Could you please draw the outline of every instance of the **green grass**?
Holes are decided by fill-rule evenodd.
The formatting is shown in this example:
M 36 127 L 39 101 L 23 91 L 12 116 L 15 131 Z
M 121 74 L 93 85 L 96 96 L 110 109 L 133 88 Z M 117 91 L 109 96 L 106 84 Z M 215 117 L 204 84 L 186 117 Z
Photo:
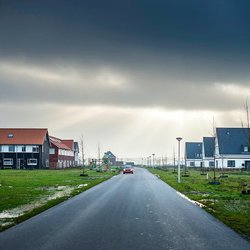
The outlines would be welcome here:
M 64 170 L 0 170 L 0 213 L 7 210 L 7 211 L 24 205 L 31 204 L 44 198 L 54 194 L 57 192 L 58 187 L 62 186 L 71 187 L 72 191 L 67 195 L 48 201 L 40 206 L 35 208 L 16 218 L 7 219 L 0 219 L 0 231 L 1 231 L 9 227 L 41 212 L 79 193 L 104 181 L 117 174 L 119 170 L 115 172 L 98 172 L 91 170 L 87 171 L 88 176 L 86 177 L 80 176 L 82 169 L 66 169 Z M 88 185 L 80 188 L 77 187 L 81 184 L 86 184 Z M 11 222 L 11 224 L 3 225 L 4 222 Z
M 201 171 L 193 170 L 189 171 L 190 177 L 181 177 L 181 183 L 177 183 L 177 174 L 172 171 L 163 171 L 163 170 L 148 168 L 153 173 L 159 175 L 162 180 L 191 199 L 199 202 L 206 206 L 203 208 L 224 223 L 250 240 L 250 195 L 245 195 L 241 194 L 242 188 L 242 184 L 246 182 L 250 183 L 250 176 L 249 172 L 232 172 L 228 174 L 228 178 L 219 178 L 220 185 L 213 185 L 209 184 L 209 180 L 206 179 L 206 175 L 201 175 Z M 209 172 L 210 181 L 213 177 L 213 172 Z M 218 178 L 220 173 L 215 173 Z

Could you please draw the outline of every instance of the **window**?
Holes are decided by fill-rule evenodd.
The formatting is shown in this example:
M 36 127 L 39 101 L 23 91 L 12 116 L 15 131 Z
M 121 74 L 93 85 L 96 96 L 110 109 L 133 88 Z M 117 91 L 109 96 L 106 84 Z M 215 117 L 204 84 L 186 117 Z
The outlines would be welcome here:
M 228 160 L 227 163 L 227 167 L 235 167 L 235 161 L 233 160 Z
M 39 146 L 33 146 L 32 148 L 32 152 L 35 153 L 39 152 Z
M 26 146 L 22 146 L 22 152 L 26 152 Z
M 26 146 L 26 152 L 28 153 L 32 153 L 33 151 L 32 150 L 33 146 L 27 145 Z
M 13 138 L 14 136 L 11 132 L 9 135 L 8 133 L 8 138 Z
M 248 146 L 244 146 L 244 152 L 248 152 Z
M 2 152 L 2 146 L 0 144 L 0 152 Z
M 50 154 L 55 154 L 55 148 L 50 148 L 49 151 Z
M 31 159 L 27 159 L 27 165 L 37 165 L 37 159 L 33 159 L 35 158 Z
M 2 147 L 2 152 L 9 152 L 9 148 L 8 145 L 4 145 L 0 146 Z
M 194 162 L 190 162 L 190 166 L 193 167 L 195 166 Z
M 11 145 L 9 146 L 9 150 L 7 151 L 11 152 L 15 152 L 15 146 Z
M 209 161 L 209 167 L 214 167 L 214 161 Z
M 3 161 L 3 165 L 9 165 L 7 166 L 13 165 L 13 159 L 11 158 L 4 158 Z

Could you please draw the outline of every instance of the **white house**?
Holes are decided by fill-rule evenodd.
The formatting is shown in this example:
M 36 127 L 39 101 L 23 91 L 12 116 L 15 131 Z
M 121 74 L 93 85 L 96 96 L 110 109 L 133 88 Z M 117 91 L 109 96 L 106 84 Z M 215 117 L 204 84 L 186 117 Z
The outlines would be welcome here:
M 249 140 L 249 128 L 216 128 L 215 149 L 215 162 L 217 168 L 245 168 L 250 170 L 250 163 Z
M 189 167 L 201 167 L 202 165 L 202 142 L 186 142 L 185 145 L 185 158 L 186 166 Z
M 202 166 L 207 168 L 210 167 L 214 167 L 214 156 L 215 142 L 215 138 L 213 137 L 203 137 L 202 150 Z

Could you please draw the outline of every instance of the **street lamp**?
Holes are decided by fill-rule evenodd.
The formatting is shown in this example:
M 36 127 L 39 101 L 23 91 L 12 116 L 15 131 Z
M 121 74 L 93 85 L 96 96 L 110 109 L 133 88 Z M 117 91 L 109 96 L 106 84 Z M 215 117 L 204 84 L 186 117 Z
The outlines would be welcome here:
M 175 138 L 177 139 L 178 143 L 178 183 L 180 183 L 181 182 L 180 177 L 180 141 L 183 139 L 180 137 Z

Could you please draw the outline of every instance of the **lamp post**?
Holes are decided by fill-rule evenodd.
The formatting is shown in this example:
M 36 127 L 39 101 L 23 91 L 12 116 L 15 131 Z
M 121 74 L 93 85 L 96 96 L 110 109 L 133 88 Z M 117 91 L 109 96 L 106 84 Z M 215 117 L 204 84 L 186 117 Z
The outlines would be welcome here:
M 183 139 L 180 137 L 175 138 L 177 139 L 178 143 L 178 183 L 180 183 L 181 182 L 180 177 L 180 141 Z

